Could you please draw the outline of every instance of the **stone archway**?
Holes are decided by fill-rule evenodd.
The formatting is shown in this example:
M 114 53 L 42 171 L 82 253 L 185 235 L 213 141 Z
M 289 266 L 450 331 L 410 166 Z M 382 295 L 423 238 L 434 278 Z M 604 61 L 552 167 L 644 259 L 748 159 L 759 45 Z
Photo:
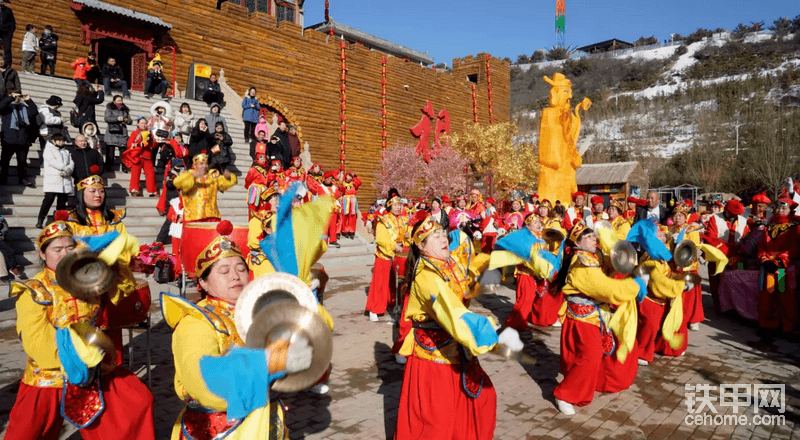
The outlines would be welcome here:
M 297 134 L 301 147 L 305 144 L 303 136 L 302 127 L 300 123 L 300 118 L 295 115 L 291 110 L 277 99 L 265 94 L 258 94 L 257 96 L 260 104 L 262 105 L 262 110 L 264 106 L 275 111 L 286 120 L 288 124 L 296 126 L 297 130 Z

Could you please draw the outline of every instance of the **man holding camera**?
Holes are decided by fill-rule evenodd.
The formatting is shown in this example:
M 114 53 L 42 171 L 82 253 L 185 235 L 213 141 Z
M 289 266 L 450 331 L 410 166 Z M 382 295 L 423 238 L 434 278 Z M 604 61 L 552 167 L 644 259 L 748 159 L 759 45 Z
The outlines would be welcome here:
M 0 155 L 0 185 L 6 185 L 7 181 L 9 164 L 12 156 L 16 154 L 18 179 L 20 184 L 34 188 L 35 184 L 32 179 L 28 179 L 27 170 L 27 155 L 32 142 L 38 135 L 38 129 L 35 124 L 38 113 L 35 103 L 31 100 L 30 95 L 22 95 L 18 89 L 14 89 L 10 95 L 5 96 L 0 99 L 0 116 L 2 120 L 2 130 L 0 134 L 0 139 L 2 146 L 2 151 Z

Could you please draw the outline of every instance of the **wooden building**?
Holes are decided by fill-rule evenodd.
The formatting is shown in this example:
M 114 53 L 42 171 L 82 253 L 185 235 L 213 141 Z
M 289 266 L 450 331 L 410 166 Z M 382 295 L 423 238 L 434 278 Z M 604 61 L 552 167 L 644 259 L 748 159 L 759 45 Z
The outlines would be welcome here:
M 587 194 L 603 196 L 607 204 L 610 198 L 626 198 L 636 186 L 644 195 L 649 187 L 649 178 L 647 173 L 638 161 L 627 162 L 594 164 L 585 164 L 576 170 L 576 178 L 578 189 Z
M 406 57 L 386 55 L 386 48 L 345 41 L 346 72 L 346 93 L 342 93 L 342 53 L 340 36 L 301 27 L 300 8 L 323 7 L 322 1 L 304 2 L 282 0 L 222 2 L 215 0 L 140 0 L 133 3 L 122 0 L 15 0 L 10 6 L 18 22 L 13 44 L 15 66 L 21 59 L 20 50 L 25 24 L 52 25 L 60 40 L 55 75 L 72 78 L 70 62 L 94 49 L 101 64 L 111 55 L 127 71 L 134 90 L 142 85 L 146 61 L 160 52 L 168 79 L 174 74 L 179 90 L 184 89 L 192 63 L 208 64 L 216 74 L 222 68 L 227 84 L 241 97 L 250 86 L 257 87 L 260 102 L 298 126 L 301 142 L 308 142 L 312 159 L 330 170 L 340 166 L 341 110 L 345 105 L 346 141 L 344 155 L 346 168 L 354 170 L 364 181 L 361 206 L 366 207 L 377 195 L 371 184 L 379 170 L 383 137 L 382 119 L 385 111 L 387 145 L 416 142 L 409 129 L 419 122 L 428 99 L 436 112 L 447 109 L 454 132 L 473 120 L 473 84 L 478 121 L 488 124 L 491 110 L 496 123 L 510 120 L 509 82 L 509 63 L 484 53 L 452 60 L 452 73 L 438 72 Z M 382 91 L 384 59 L 386 88 L 385 103 Z M 237 108 L 239 103 L 226 98 L 228 106 Z M 397 18 L 376 16 L 376 20 Z M 487 68 L 492 74 L 487 82 Z
M 617 39 L 608 40 L 592 44 L 580 47 L 575 49 L 577 51 L 581 51 L 591 53 L 610 52 L 610 51 L 626 49 L 634 47 L 632 43 Z

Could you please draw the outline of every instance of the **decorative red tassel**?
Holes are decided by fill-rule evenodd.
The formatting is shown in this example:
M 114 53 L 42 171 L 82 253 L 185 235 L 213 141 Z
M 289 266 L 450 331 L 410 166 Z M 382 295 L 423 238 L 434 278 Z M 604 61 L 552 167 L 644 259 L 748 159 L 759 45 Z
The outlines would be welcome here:
M 221 235 L 227 236 L 231 234 L 233 231 L 233 226 L 231 222 L 227 220 L 222 220 L 217 226 L 216 228 L 217 232 Z

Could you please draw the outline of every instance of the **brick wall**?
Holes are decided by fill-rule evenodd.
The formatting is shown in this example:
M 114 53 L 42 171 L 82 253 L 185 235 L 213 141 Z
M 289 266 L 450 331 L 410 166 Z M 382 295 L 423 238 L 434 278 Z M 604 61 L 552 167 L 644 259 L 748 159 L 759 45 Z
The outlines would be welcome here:
M 159 46 L 174 45 L 177 49 L 177 80 L 181 89 L 186 82 L 189 66 L 194 62 L 212 65 L 214 72 L 224 68 L 227 83 L 241 95 L 251 85 L 257 87 L 259 96 L 268 96 L 277 100 L 293 113 L 295 122 L 301 127 L 304 142 L 309 142 L 312 159 L 329 169 L 339 165 L 339 112 L 340 56 L 339 41 L 317 31 L 307 30 L 287 21 L 276 25 L 275 17 L 261 13 L 247 14 L 246 8 L 225 2 L 220 10 L 215 10 L 216 0 L 140 0 L 134 3 L 120 0 L 106 0 L 110 3 L 159 17 L 174 27 L 156 39 Z M 429 99 L 435 110 L 447 109 L 450 113 L 452 130 L 457 131 L 472 120 L 471 84 L 466 75 L 477 73 L 477 95 L 479 123 L 488 123 L 489 119 L 485 69 L 485 53 L 453 60 L 453 74 L 439 72 L 390 56 L 387 65 L 387 118 L 388 144 L 416 142 L 408 130 L 422 117 L 421 109 Z M 381 154 L 381 58 L 384 54 L 356 45 L 347 45 L 347 140 L 346 165 L 363 179 L 361 207 L 366 208 L 377 195 L 371 185 Z M 72 78 L 72 71 L 68 63 L 90 50 L 81 39 L 81 21 L 66 0 L 16 0 L 10 5 L 17 19 L 17 28 L 13 44 L 15 69 L 21 59 L 20 49 L 25 24 L 52 25 L 60 38 L 56 75 Z M 496 122 L 507 122 L 510 117 L 509 92 L 509 63 L 491 57 L 494 117 Z M 171 62 L 165 58 L 166 76 L 171 79 Z M 118 21 L 132 23 L 132 19 L 122 16 L 113 16 Z M 61 97 L 70 102 L 72 97 Z

